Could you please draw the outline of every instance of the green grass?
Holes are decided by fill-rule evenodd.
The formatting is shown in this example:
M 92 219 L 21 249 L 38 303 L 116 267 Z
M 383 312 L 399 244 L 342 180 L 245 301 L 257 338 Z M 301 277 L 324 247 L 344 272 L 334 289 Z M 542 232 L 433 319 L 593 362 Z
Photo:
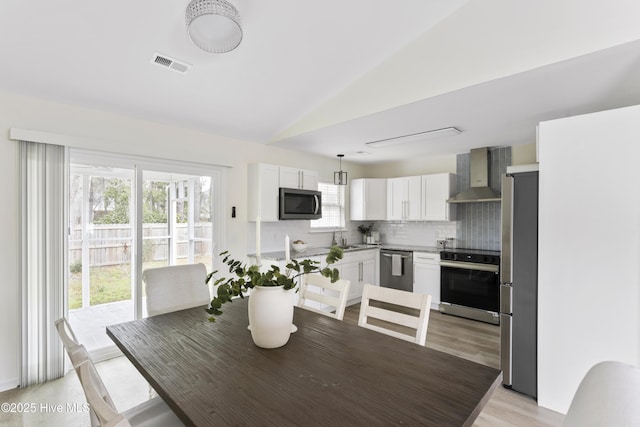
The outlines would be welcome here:
M 90 267 L 90 305 L 94 305 L 131 299 L 131 265 L 128 263 L 115 266 Z M 72 274 L 69 282 L 69 309 L 82 308 L 82 273 Z
M 90 306 L 108 303 L 128 300 L 132 298 L 131 291 L 131 267 L 130 263 L 123 263 L 123 264 L 112 266 L 90 267 Z M 72 273 L 69 280 L 68 297 L 69 309 L 75 309 L 82 308 L 82 272 L 77 273 Z M 149 268 L 165 266 L 167 261 L 158 261 L 156 262 L 144 262 L 144 268 Z M 202 262 L 207 265 L 209 257 L 198 257 L 195 262 Z M 180 260 L 177 264 L 183 264 L 187 261 Z

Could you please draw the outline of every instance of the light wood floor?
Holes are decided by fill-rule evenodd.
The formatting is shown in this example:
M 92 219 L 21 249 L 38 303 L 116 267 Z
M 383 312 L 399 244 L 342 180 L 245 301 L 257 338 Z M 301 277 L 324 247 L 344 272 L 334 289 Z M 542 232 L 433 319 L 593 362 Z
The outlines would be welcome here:
M 499 368 L 499 326 L 443 314 L 432 310 L 430 314 L 426 345 L 431 348 L 448 353 L 492 367 Z M 535 426 L 561 426 L 564 416 L 553 411 L 538 407 L 534 399 L 499 386 L 473 426 L 478 427 Z M 344 321 L 358 324 L 359 305 L 354 305 L 346 308 Z
M 89 426 L 89 414 L 70 410 L 65 406 L 70 402 L 81 405 L 85 401 L 83 393 L 75 372 L 70 371 L 63 378 L 40 385 L 0 393 L 0 403 L 18 403 L 35 404 L 37 410 L 33 413 L 9 413 L 0 411 L 0 426 L 16 427 L 55 426 L 74 427 Z M 426 346 L 494 367 L 498 368 L 499 340 L 499 327 L 443 314 L 432 310 L 430 317 Z M 563 415 L 538 407 L 534 400 L 500 386 L 496 391 L 474 424 L 475 427 L 530 426 L 561 426 Z M 148 384 L 126 358 L 123 356 L 96 364 L 98 369 L 119 410 L 124 410 L 141 403 L 149 398 Z M 359 305 L 347 307 L 344 320 L 357 324 Z M 63 410 L 50 409 L 56 405 L 62 405 Z

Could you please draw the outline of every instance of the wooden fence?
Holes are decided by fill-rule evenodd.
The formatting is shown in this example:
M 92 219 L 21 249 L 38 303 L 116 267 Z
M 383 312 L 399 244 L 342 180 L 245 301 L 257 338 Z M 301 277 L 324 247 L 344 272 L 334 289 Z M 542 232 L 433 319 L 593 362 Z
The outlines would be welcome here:
M 93 225 L 89 239 L 89 251 L 90 267 L 116 265 L 131 261 L 131 248 L 133 239 L 131 225 L 106 224 L 104 225 Z M 145 261 L 159 261 L 168 259 L 168 239 L 147 239 L 151 237 L 168 236 L 168 224 L 143 224 L 143 257 Z M 194 228 L 194 238 L 203 240 L 195 241 L 195 256 L 201 256 L 210 254 L 212 250 L 212 225 L 208 223 L 195 223 Z M 69 243 L 69 264 L 73 270 L 74 265 L 82 265 L 82 228 L 78 226 L 72 228 Z M 178 224 L 176 233 L 177 243 L 177 258 L 188 258 L 189 239 L 187 224 Z

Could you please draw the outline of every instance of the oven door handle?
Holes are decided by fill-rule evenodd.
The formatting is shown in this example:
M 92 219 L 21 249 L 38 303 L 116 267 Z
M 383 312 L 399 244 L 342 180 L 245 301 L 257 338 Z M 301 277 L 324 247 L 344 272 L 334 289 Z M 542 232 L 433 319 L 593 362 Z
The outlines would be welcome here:
M 480 271 L 492 272 L 499 273 L 499 266 L 488 264 L 482 264 L 462 262 L 450 262 L 440 260 L 440 267 L 445 267 L 461 269 Z

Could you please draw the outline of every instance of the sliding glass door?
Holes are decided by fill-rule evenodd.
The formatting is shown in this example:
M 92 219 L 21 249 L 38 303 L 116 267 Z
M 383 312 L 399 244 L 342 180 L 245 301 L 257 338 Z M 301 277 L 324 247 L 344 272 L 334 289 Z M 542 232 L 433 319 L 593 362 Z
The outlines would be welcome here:
M 223 226 L 220 222 L 222 206 L 220 196 L 224 174 L 219 168 L 187 165 L 170 162 L 157 163 L 146 159 L 132 159 L 80 152 L 71 150 L 70 194 L 68 317 L 80 341 L 86 345 L 93 357 L 101 359 L 117 354 L 115 347 L 104 331 L 105 326 L 146 316 L 144 291 L 141 280 L 142 271 L 148 268 L 202 262 L 210 272 L 215 263 L 214 247 L 220 244 Z
M 143 178 L 143 269 L 171 265 L 202 263 L 208 266 L 212 265 L 213 226 L 212 221 L 212 177 L 204 176 L 180 175 L 145 171 Z
M 72 163 L 70 172 L 69 205 L 69 261 L 67 303 L 69 319 L 80 340 L 90 351 L 110 347 L 111 343 L 104 333 L 104 327 L 114 319 L 122 322 L 134 319 L 132 252 L 135 228 L 132 223 L 134 208 L 131 197 L 135 174 L 133 169 L 100 167 L 91 165 Z

